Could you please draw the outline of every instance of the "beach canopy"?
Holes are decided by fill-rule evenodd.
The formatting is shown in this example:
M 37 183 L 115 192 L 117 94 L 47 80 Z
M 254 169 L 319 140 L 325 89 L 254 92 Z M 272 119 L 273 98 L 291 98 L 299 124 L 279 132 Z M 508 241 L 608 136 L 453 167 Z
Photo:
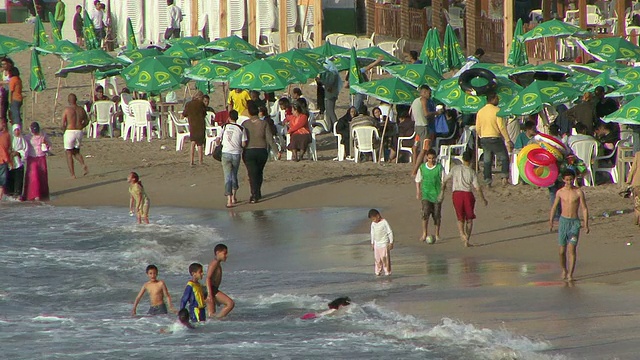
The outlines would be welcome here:
M 337 56 L 337 55 L 346 53 L 350 50 L 347 48 L 332 44 L 326 41 L 324 44 L 315 48 L 308 50 L 311 52 L 319 55 L 323 57 L 328 57 Z
M 27 49 L 31 44 L 25 41 L 14 38 L 0 34 L 0 56 L 6 56 L 11 54 L 17 52 Z
M 463 113 L 477 113 L 480 109 L 486 105 L 486 96 L 476 96 L 465 93 L 459 85 L 458 78 L 450 78 L 442 81 L 434 93 L 434 98 L 449 107 L 457 110 Z M 500 101 L 498 107 L 506 106 L 522 89 L 522 87 L 505 78 L 497 78 L 498 82 L 498 86 L 495 92 L 499 95 Z
M 186 69 L 184 75 L 187 78 L 198 81 L 213 82 L 224 82 L 228 81 L 229 76 L 234 70 L 222 64 L 214 63 L 207 61 L 201 61 L 196 65 Z
M 459 69 L 466 63 L 466 59 L 459 43 L 456 35 L 453 29 L 448 23 L 445 31 L 444 40 L 442 46 L 442 50 L 447 66 L 448 70 Z
M 636 97 L 636 98 L 629 102 L 616 111 L 606 116 L 602 120 L 605 122 L 612 122 L 621 124 L 632 125 L 640 125 L 640 97 Z
M 235 50 L 226 50 L 218 53 L 205 59 L 212 62 L 224 64 L 230 64 L 235 65 L 239 67 L 242 66 L 247 65 L 257 60 L 256 56 L 248 54 Z
M 52 36 L 54 41 L 59 41 L 63 40 L 61 32 L 61 29 L 59 28 L 54 16 L 52 12 L 48 12 L 48 16 L 49 20 L 52 30 Z
M 132 23 L 131 18 L 127 18 L 126 31 L 127 35 L 126 48 L 127 51 L 132 51 L 138 49 L 138 46 L 133 27 Z
M 568 66 L 570 69 L 585 73 L 592 76 L 596 76 L 598 74 L 610 69 L 616 70 L 621 69 L 629 67 L 628 66 L 618 62 L 612 61 L 598 61 L 593 63 L 583 64 L 573 64 Z
M 218 51 L 235 50 L 243 53 L 260 57 L 264 57 L 267 56 L 263 52 L 247 42 L 238 36 L 234 35 L 227 37 L 216 40 L 203 45 L 199 46 L 199 48 L 205 50 Z
M 39 59 L 38 53 L 34 48 L 31 52 L 31 60 L 30 83 L 30 89 L 33 91 L 39 92 L 46 89 L 46 82 L 44 76 L 42 72 L 42 68 Z
M 539 24 L 531 30 L 522 35 L 522 40 L 526 41 L 550 37 L 566 37 L 575 35 L 580 36 L 587 35 L 579 27 L 556 19 L 552 19 Z
M 207 44 L 207 40 L 201 36 L 197 35 L 199 36 L 192 36 L 177 38 L 175 38 L 167 40 L 168 43 L 173 46 L 174 45 L 180 45 L 185 44 L 194 46 L 199 47 Z
M 435 89 L 442 80 L 442 76 L 435 71 L 431 66 L 424 64 L 404 64 L 400 65 L 391 65 L 382 68 L 393 76 L 398 78 L 416 87 L 427 84 L 430 88 Z
M 65 77 L 70 73 L 90 73 L 96 71 L 104 71 L 123 67 L 122 62 L 113 57 L 103 50 L 101 49 L 95 49 L 80 52 L 70 55 L 67 60 L 69 63 L 59 70 L 55 75 L 59 77 Z
M 607 91 L 614 89 L 619 89 L 628 83 L 627 82 L 615 78 L 615 73 L 611 68 L 609 71 L 605 71 L 594 77 L 590 77 L 585 74 L 581 74 L 582 76 L 572 76 L 567 79 L 567 81 L 576 85 L 578 89 L 582 92 L 588 91 L 591 92 L 595 90 L 595 88 L 601 86 Z
M 195 46 L 187 43 L 182 43 L 178 44 L 172 44 L 169 48 L 164 51 L 164 55 L 167 56 L 179 58 L 185 58 L 191 60 L 197 60 L 201 59 L 205 57 L 204 51 L 199 49 Z
M 83 26 L 82 30 L 84 38 L 85 44 L 87 50 L 99 49 L 101 45 L 97 38 L 92 20 L 90 18 L 86 10 L 84 10 L 83 21 Z
M 36 14 L 34 26 L 33 41 L 33 46 L 36 47 L 40 47 L 46 45 L 48 42 L 48 37 L 45 30 L 44 25 L 41 20 L 38 14 L 37 16 Z
M 640 95 L 640 79 L 630 82 L 626 83 L 625 85 L 621 86 L 606 94 L 605 97 L 628 97 Z
M 544 105 L 549 105 L 554 106 L 565 103 L 571 103 L 582 95 L 580 91 L 574 88 L 572 84 L 567 82 L 561 82 L 534 80 L 535 81 L 517 94 L 507 106 L 500 109 L 497 116 L 524 116 L 538 113 L 542 110 Z
M 537 65 L 529 64 L 516 68 L 514 68 L 511 72 L 512 75 L 516 75 L 526 73 L 539 73 L 556 74 L 567 75 L 571 73 L 571 69 L 554 63 L 546 63 Z
M 151 47 L 147 48 L 130 50 L 127 50 L 117 56 L 117 58 L 129 63 L 132 63 L 138 60 L 140 60 L 146 57 L 160 56 L 164 54 L 157 48 L 155 47 Z
M 526 52 L 526 47 L 522 39 L 523 31 L 523 22 L 520 17 L 517 22 L 513 37 L 510 51 L 507 60 L 507 64 L 518 67 L 528 64 L 528 56 Z
M 35 47 L 40 53 L 60 55 L 63 58 L 67 58 L 71 55 L 84 51 L 81 47 L 67 40 L 61 40 L 52 42 L 40 47 Z
M 333 63 L 339 71 L 348 70 L 349 66 L 349 57 L 344 57 L 339 55 L 348 53 L 350 49 L 335 45 L 325 42 L 324 44 L 318 47 L 311 49 L 298 49 L 301 51 L 305 52 L 309 57 L 314 58 L 319 62 L 323 62 L 328 58 L 332 58 Z
M 423 44 L 419 57 L 424 63 L 431 66 L 437 73 L 441 74 L 445 72 L 446 64 L 440 43 L 438 30 L 434 28 L 428 31 Z
M 364 77 L 358 63 L 355 48 L 351 48 L 350 53 L 350 58 L 349 65 L 348 80 L 350 87 L 350 94 L 355 94 L 357 93 L 351 86 L 363 83 L 364 81 Z
M 359 93 L 373 97 L 391 104 L 411 104 L 419 95 L 418 91 L 412 86 L 397 78 L 393 77 L 378 80 L 374 80 L 358 84 L 350 85 L 350 88 Z
M 304 75 L 308 78 L 314 78 L 324 71 L 324 67 L 315 59 L 307 55 L 306 52 L 297 49 L 293 49 L 283 53 L 278 54 L 268 57 L 267 59 L 284 62 L 295 66 Z
M 125 81 L 126 85 L 129 89 L 148 93 L 157 94 L 163 91 L 176 89 L 182 85 L 184 81 L 183 74 L 185 69 L 191 65 L 187 59 L 167 56 L 155 56 L 143 58 L 131 64 L 124 69 L 121 74 Z
M 615 77 L 628 83 L 630 82 L 634 82 L 640 80 L 640 68 L 634 67 L 626 67 L 624 68 L 615 70 L 616 74 Z
M 229 78 L 229 87 L 251 90 L 270 92 L 285 89 L 289 84 L 298 83 L 306 83 L 307 78 L 293 65 L 278 61 L 263 59 L 244 66 L 232 73 Z
M 611 37 L 607 38 L 603 38 L 586 41 L 578 41 L 578 44 L 587 52 L 600 61 L 636 61 L 640 60 L 640 48 L 627 40 L 619 37 Z

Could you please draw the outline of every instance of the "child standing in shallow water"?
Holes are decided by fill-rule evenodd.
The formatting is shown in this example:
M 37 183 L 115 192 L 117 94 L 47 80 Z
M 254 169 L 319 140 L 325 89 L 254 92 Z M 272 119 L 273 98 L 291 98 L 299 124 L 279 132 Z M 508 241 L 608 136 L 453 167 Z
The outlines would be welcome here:
M 368 218 L 372 221 L 371 226 L 371 245 L 374 252 L 374 271 L 377 276 L 381 276 L 383 269 L 385 276 L 391 275 L 391 271 L 390 250 L 393 249 L 393 233 L 387 221 L 383 219 L 379 211 L 375 209 L 371 209 L 368 214 Z
M 145 224 L 149 224 L 149 218 L 148 218 L 150 203 L 149 199 L 144 189 L 137 173 L 131 172 L 128 177 L 129 188 L 130 198 L 130 212 L 131 216 L 134 212 L 137 216 L 137 223 L 140 224 L 144 220 Z

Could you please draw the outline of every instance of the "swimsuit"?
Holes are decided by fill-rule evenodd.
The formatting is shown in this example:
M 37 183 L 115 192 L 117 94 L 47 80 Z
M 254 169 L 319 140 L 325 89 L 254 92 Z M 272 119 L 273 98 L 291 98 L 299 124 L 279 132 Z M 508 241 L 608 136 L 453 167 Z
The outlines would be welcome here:
M 565 246 L 569 243 L 575 246 L 577 245 L 579 237 L 579 231 L 581 227 L 581 223 L 579 218 L 566 218 L 561 216 L 559 220 L 558 241 L 560 246 Z
M 162 304 L 154 306 L 150 306 L 150 307 L 147 314 L 150 315 L 155 315 L 168 314 L 166 304 Z
M 196 322 L 202 321 L 206 321 L 205 302 L 205 293 L 203 288 L 201 284 L 193 281 L 189 281 L 185 289 L 183 296 L 181 300 L 181 309 L 184 308 L 188 309 L 190 315 L 191 321 Z

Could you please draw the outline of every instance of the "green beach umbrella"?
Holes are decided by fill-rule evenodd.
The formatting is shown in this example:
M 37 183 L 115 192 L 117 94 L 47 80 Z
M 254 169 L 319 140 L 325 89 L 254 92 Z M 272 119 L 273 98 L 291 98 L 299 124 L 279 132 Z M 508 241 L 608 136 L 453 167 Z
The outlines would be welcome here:
M 138 49 L 138 46 L 133 27 L 132 23 L 131 18 L 127 18 L 127 25 L 126 29 L 127 34 L 126 49 L 128 51 L 132 51 Z
M 488 63 L 477 63 L 473 65 L 472 64 L 471 69 L 485 69 L 491 71 L 497 77 L 502 77 L 507 78 L 511 75 L 514 68 L 498 64 Z
M 498 112 L 498 116 L 508 116 L 512 115 L 521 116 L 535 114 L 542 111 L 544 105 L 548 105 L 555 106 L 564 103 L 569 103 L 575 100 L 583 94 L 580 91 L 575 89 L 571 83 L 565 82 L 543 81 L 535 80 L 532 84 L 523 89 L 509 104 Z
M 54 41 L 59 41 L 63 40 L 61 32 L 61 29 L 59 28 L 57 23 L 52 12 L 48 12 L 48 15 L 50 23 L 52 30 L 52 36 Z
M 191 60 L 197 60 L 202 59 L 205 55 L 204 51 L 200 50 L 196 46 L 185 43 L 181 43 L 183 44 L 178 44 L 172 45 L 168 49 L 164 51 L 164 55 L 167 56 L 181 58 L 185 58 Z
M 350 87 L 350 94 L 355 94 L 356 92 L 351 86 L 360 84 L 364 82 L 364 78 L 360 69 L 358 62 L 356 53 L 355 48 L 351 48 L 350 55 L 350 63 L 349 67 L 348 80 Z
M 11 54 L 17 52 L 27 49 L 31 44 L 25 41 L 10 37 L 6 36 L 0 34 L 0 56 L 6 56 Z
M 419 95 L 418 91 L 412 86 L 397 78 L 393 77 L 356 84 L 349 86 L 354 90 L 359 93 L 373 97 L 391 104 L 411 104 Z
M 183 74 L 185 69 L 191 65 L 187 59 L 167 56 L 154 56 L 152 57 L 146 57 L 131 64 L 122 70 L 122 75 L 128 88 L 132 90 L 141 91 L 148 93 L 157 94 L 163 91 L 176 89 L 182 85 L 184 81 Z
M 140 60 L 146 57 L 160 56 L 164 54 L 159 49 L 154 47 L 138 49 L 131 50 L 127 50 L 117 56 L 117 58 L 129 63 L 132 63 L 138 60 Z
M 37 16 L 36 14 L 34 26 L 33 41 L 33 46 L 36 47 L 40 47 L 46 45 L 48 42 L 48 38 L 43 24 L 38 14 Z
M 58 55 L 65 59 L 74 54 L 84 51 L 81 47 L 67 40 L 58 40 L 40 47 L 35 48 L 41 53 Z
M 572 74 L 571 76 L 567 78 L 567 82 L 573 84 L 575 88 L 580 89 L 586 88 L 589 84 L 594 78 L 594 76 L 585 73 L 579 72 Z
M 96 49 L 92 50 L 88 50 L 73 54 L 68 57 L 68 63 L 56 73 L 56 76 L 61 77 L 65 77 L 70 73 L 90 73 L 98 70 L 103 71 L 122 67 L 122 63 L 101 49 Z
M 429 65 L 423 64 L 405 64 L 401 65 L 391 65 L 382 68 L 393 76 L 398 78 L 416 87 L 426 84 L 433 89 L 435 89 L 443 78 L 440 74 L 436 73 Z
M 200 61 L 198 64 L 192 67 L 185 70 L 184 77 L 201 82 L 223 82 L 228 81 L 229 76 L 234 70 L 224 65 L 210 62 L 208 61 Z
M 528 56 L 526 52 L 526 47 L 522 39 L 523 31 L 523 23 L 520 17 L 517 22 L 512 41 L 511 47 L 507 61 L 507 64 L 518 67 L 528 64 Z
M 305 83 L 307 79 L 304 75 L 299 72 L 297 68 L 292 65 L 283 62 L 270 60 L 258 60 L 235 71 L 229 76 L 229 87 L 267 92 L 281 90 L 293 83 Z
M 350 50 L 347 48 L 332 44 L 326 41 L 324 44 L 315 48 L 309 50 L 310 52 L 326 57 L 337 56 L 337 55 L 346 53 Z
M 318 63 L 316 59 L 309 57 L 306 53 L 302 51 L 297 49 L 293 49 L 286 52 L 274 55 L 267 58 L 271 60 L 278 61 L 290 64 L 294 66 L 304 75 L 308 78 L 314 78 L 320 73 L 324 71 L 324 67 Z
M 556 19 L 552 19 L 539 24 L 531 30 L 522 35 L 522 40 L 527 41 L 549 37 L 564 37 L 576 35 L 581 35 L 586 34 L 579 27 L 566 23 Z
M 465 93 L 459 85 L 458 78 L 451 78 L 442 81 L 434 93 L 434 98 L 443 103 L 449 108 L 453 108 L 463 113 L 477 113 L 480 109 L 486 105 L 486 96 L 476 96 Z M 505 78 L 497 78 L 498 84 L 496 91 L 500 99 L 499 106 L 504 106 L 510 102 L 522 89 L 522 87 Z
M 623 81 L 613 77 L 616 73 L 611 69 L 593 77 L 586 78 L 582 77 L 578 77 L 572 80 L 573 76 L 567 79 L 568 82 L 576 84 L 578 89 L 582 92 L 588 91 L 589 92 L 593 92 L 597 86 L 601 86 L 607 91 L 614 89 L 619 89 L 628 84 Z
M 463 68 L 461 67 L 466 63 L 466 59 L 459 43 L 456 35 L 452 27 L 448 23 L 445 31 L 444 40 L 442 46 L 442 50 L 447 66 L 450 70 Z
M 223 64 L 235 65 L 238 67 L 242 66 L 247 65 L 257 60 L 257 58 L 253 55 L 248 54 L 235 50 L 226 50 L 218 53 L 205 59 L 212 62 Z
M 617 70 L 621 69 L 628 68 L 628 66 L 618 62 L 602 61 L 595 62 L 586 64 L 573 64 L 568 66 L 570 69 L 585 73 L 592 76 L 596 76 L 598 74 L 610 69 Z
M 95 79 L 99 80 L 110 77 L 117 76 L 121 75 L 123 68 L 119 67 L 118 68 L 114 68 L 109 70 L 103 71 L 98 70 L 93 74 L 95 75 Z
M 368 64 L 377 60 L 379 56 L 382 56 L 381 66 L 396 64 L 401 64 L 402 61 L 389 54 L 383 50 L 376 46 L 372 46 L 374 47 L 370 47 L 358 50 L 355 52 L 359 64 L 363 65 Z M 337 56 L 348 58 L 350 57 L 350 53 L 342 53 Z
M 629 61 L 636 61 L 640 60 L 640 47 L 639 47 L 628 41 L 619 37 L 611 37 L 607 38 L 603 38 L 586 41 L 578 41 L 578 44 L 587 52 L 600 61 L 616 61 L 620 60 Z
M 437 34 L 437 30 L 433 29 L 430 29 L 427 34 L 420 54 L 420 58 L 424 64 L 430 65 L 437 73 L 441 74 L 444 72 L 443 70 L 442 63 L 438 59 L 438 49 L 440 49 L 439 39 Z
M 634 80 L 636 81 L 629 82 L 622 86 L 621 86 L 606 94 L 605 97 L 634 97 L 640 94 L 640 80 Z
M 636 97 L 636 98 L 629 102 L 616 111 L 601 119 L 605 122 L 612 122 L 621 124 L 634 125 L 640 125 L 640 97 Z
M 185 44 L 197 47 L 203 46 L 203 45 L 207 44 L 207 40 L 201 36 L 190 36 L 188 37 L 174 38 L 167 41 L 170 45 L 183 45 Z
M 537 73 L 558 74 L 567 75 L 571 73 L 571 69 L 554 63 L 546 63 L 542 64 L 536 65 L 529 64 L 513 69 L 511 72 L 512 75 L 516 75 L 526 73 Z
M 46 89 L 46 84 L 44 76 L 42 72 L 42 68 L 40 63 L 37 51 L 32 49 L 31 60 L 30 85 L 30 89 L 33 91 L 39 92 Z
M 640 80 L 640 68 L 634 67 L 627 67 L 620 69 L 616 70 L 615 69 L 616 73 L 615 77 L 628 83 L 633 82 Z
M 97 38 L 94 27 L 93 23 L 85 9 L 83 17 L 83 26 L 82 30 L 84 37 L 86 49 L 88 50 L 100 49 L 101 45 Z
M 199 46 L 199 48 L 205 50 L 218 51 L 235 50 L 247 54 L 262 57 L 266 56 L 263 52 L 247 42 L 238 36 L 233 35 L 228 37 L 227 37 L 216 40 L 203 45 Z

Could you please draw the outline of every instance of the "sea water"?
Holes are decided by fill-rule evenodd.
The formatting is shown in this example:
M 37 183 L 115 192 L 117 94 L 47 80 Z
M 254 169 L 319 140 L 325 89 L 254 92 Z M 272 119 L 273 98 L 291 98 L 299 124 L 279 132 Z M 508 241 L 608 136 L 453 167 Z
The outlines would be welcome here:
M 0 209 L 0 357 L 4 359 L 306 359 L 554 359 L 563 357 L 543 353 L 551 344 L 510 333 L 503 329 L 485 329 L 446 318 L 418 318 L 393 311 L 375 302 L 380 290 L 402 292 L 402 283 L 375 277 L 372 273 L 372 257 L 366 234 L 352 234 L 367 210 L 338 208 L 272 211 L 237 212 L 166 208 L 152 208 L 151 225 L 137 225 L 124 208 L 78 208 L 10 204 Z M 227 319 L 210 321 L 191 331 L 175 325 L 175 315 L 147 317 L 148 297 L 143 298 L 136 317 L 131 317 L 132 303 L 146 278 L 145 269 L 148 264 L 158 265 L 160 279 L 165 280 L 176 308 L 189 277 L 188 266 L 193 262 L 209 263 L 216 243 L 225 243 L 229 248 L 221 289 L 235 300 L 236 307 Z M 334 315 L 312 320 L 300 320 L 302 314 L 326 310 L 328 301 L 340 296 L 350 296 L 353 304 Z M 169 334 L 160 334 L 161 329 L 169 330 Z

